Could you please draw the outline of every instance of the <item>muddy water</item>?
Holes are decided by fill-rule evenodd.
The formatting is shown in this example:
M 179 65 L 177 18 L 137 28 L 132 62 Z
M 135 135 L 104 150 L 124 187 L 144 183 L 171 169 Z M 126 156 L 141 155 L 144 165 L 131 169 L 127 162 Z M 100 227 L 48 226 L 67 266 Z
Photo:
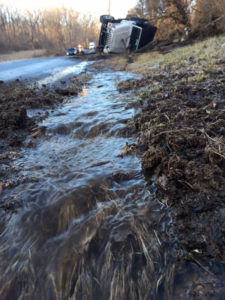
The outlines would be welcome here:
M 69 99 L 64 105 L 50 115 L 41 125 L 46 127 L 45 134 L 40 138 L 36 149 L 28 148 L 22 150 L 21 157 L 15 161 L 18 171 L 19 184 L 3 196 L 13 198 L 23 205 L 10 216 L 2 218 L 0 242 L 0 299 L 154 299 L 158 293 L 169 295 L 174 269 L 165 250 L 165 226 L 169 220 L 165 214 L 164 207 L 154 197 L 154 186 L 147 186 L 141 170 L 139 157 L 133 156 L 120 156 L 125 144 L 135 142 L 124 129 L 125 124 L 135 113 L 130 103 L 134 100 L 116 92 L 115 82 L 126 79 L 131 75 L 120 73 L 105 72 L 94 76 L 87 88 L 78 97 Z

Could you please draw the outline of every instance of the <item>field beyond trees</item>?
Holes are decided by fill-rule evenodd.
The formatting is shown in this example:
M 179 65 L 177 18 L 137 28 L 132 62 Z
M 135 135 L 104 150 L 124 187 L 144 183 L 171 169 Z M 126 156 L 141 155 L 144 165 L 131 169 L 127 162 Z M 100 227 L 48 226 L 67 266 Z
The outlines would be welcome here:
M 48 53 L 46 49 L 39 49 L 35 50 L 26 50 L 16 51 L 12 51 L 8 53 L 0 54 L 0 62 L 10 61 L 24 59 L 38 57 L 40 57 L 48 55 Z

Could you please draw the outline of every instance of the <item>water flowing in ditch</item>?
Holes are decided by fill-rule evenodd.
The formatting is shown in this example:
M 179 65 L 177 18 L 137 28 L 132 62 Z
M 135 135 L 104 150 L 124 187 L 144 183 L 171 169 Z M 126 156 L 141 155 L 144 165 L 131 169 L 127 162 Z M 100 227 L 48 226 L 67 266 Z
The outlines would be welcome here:
M 164 214 L 164 208 L 154 197 L 154 186 L 148 186 L 141 171 L 140 160 L 135 155 L 121 156 L 125 145 L 135 141 L 124 129 L 126 123 L 134 114 L 134 110 L 130 104 L 133 100 L 123 94 L 119 94 L 116 89 L 116 81 L 127 79 L 131 75 L 117 72 L 105 72 L 100 74 L 95 74 L 88 87 L 77 97 L 71 99 L 45 119 L 41 125 L 46 127 L 45 133 L 40 139 L 36 149 L 25 148 L 16 162 L 20 184 L 9 190 L 10 195 L 23 205 L 1 224 L 0 247 L 0 291 L 1 299 L 154 299 L 162 287 L 169 294 L 169 287 L 173 279 L 173 264 L 168 268 L 170 260 L 165 249 L 163 237 L 168 216 Z

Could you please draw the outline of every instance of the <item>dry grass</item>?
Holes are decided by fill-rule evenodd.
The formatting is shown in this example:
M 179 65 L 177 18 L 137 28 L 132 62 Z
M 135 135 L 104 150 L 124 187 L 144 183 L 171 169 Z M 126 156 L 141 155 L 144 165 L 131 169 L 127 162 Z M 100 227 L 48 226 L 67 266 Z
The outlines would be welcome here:
M 125 55 L 124 54 L 116 55 L 115 54 L 111 55 L 102 54 L 103 55 L 97 57 L 99 58 L 99 57 L 105 60 L 103 61 L 104 60 L 97 61 L 91 65 L 95 68 L 101 70 L 106 69 L 112 69 L 116 71 L 122 71 L 126 70 L 127 64 L 127 59 Z
M 225 45 L 223 48 L 222 46 L 225 42 L 225 36 L 223 35 L 218 37 L 214 37 L 204 41 L 198 42 L 193 45 L 182 47 L 175 49 L 168 53 L 164 54 L 157 52 L 150 52 L 135 56 L 135 62 L 132 64 L 128 64 L 127 71 L 144 74 L 155 72 L 157 68 L 156 64 L 160 64 L 159 68 L 164 67 L 168 65 L 186 64 L 190 57 L 197 58 L 198 60 L 202 60 L 205 66 L 213 65 L 215 61 L 219 58 L 225 58 Z
M 3 62 L 17 60 L 36 57 L 41 57 L 46 55 L 46 50 L 44 49 L 40 49 L 38 50 L 30 50 L 20 51 L 16 52 L 16 51 L 5 54 L 1 54 L 0 57 L 0 62 Z
M 157 68 L 159 71 L 169 65 L 172 66 L 181 65 L 186 65 L 190 63 L 188 58 L 192 57 L 200 61 L 202 66 L 206 67 L 207 69 L 213 66 L 216 60 L 220 59 L 224 59 L 225 55 L 225 45 L 223 48 L 222 46 L 225 42 L 225 35 L 220 35 L 222 36 L 215 37 L 186 46 L 177 48 L 169 52 L 164 54 L 157 51 L 152 51 L 147 53 L 141 54 L 134 54 L 133 57 L 134 63 L 128 63 L 128 59 L 127 55 L 118 55 L 110 58 L 104 61 L 104 66 L 117 70 L 124 70 L 135 73 L 146 75 L 157 72 Z

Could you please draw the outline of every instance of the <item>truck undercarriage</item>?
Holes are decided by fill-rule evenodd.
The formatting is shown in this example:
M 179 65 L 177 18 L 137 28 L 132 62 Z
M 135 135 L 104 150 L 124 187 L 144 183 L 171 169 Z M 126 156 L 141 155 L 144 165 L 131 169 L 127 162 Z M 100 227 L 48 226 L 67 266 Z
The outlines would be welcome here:
M 154 39 L 157 28 L 153 25 L 149 24 L 147 20 L 139 18 L 135 16 L 128 16 L 124 19 L 114 19 L 114 17 L 106 15 L 100 16 L 100 22 L 102 23 L 99 40 L 98 48 L 100 52 L 109 53 L 122 53 L 128 50 L 131 51 L 135 51 L 143 47 Z

